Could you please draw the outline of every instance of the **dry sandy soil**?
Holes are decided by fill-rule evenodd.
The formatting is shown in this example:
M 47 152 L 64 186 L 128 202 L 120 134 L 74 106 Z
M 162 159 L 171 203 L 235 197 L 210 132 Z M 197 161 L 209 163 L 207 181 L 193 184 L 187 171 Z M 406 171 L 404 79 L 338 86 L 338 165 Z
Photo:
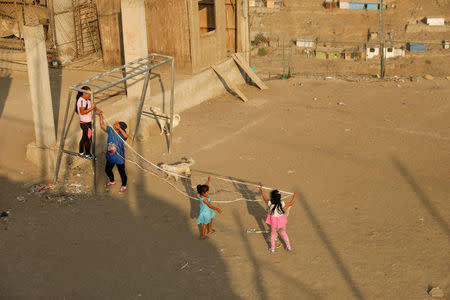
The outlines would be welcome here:
M 379 14 L 377 10 L 366 10 L 362 11 L 337 9 L 324 9 L 323 1 L 313 0 L 283 0 L 285 6 L 280 10 L 263 10 L 267 13 L 250 12 L 250 28 L 252 39 L 256 34 L 261 33 L 274 44 L 269 47 L 264 48 L 267 52 L 267 56 L 258 56 L 258 47 L 253 47 L 251 64 L 256 67 L 258 74 L 265 78 L 269 74 L 281 74 L 283 69 L 282 52 L 283 39 L 285 43 L 286 66 L 288 65 L 292 47 L 292 63 L 296 73 L 303 76 L 314 75 L 375 75 L 380 72 L 379 58 L 371 59 L 364 61 L 345 61 L 341 59 L 331 61 L 314 58 L 314 55 L 309 59 L 301 52 L 305 49 L 294 46 L 293 41 L 299 38 L 306 38 L 317 39 L 317 46 L 337 47 L 342 50 L 359 47 L 365 51 L 365 45 L 369 32 L 379 32 Z M 442 16 L 448 21 L 450 17 L 450 2 L 446 0 L 394 0 L 383 2 L 388 4 L 388 9 L 384 13 L 384 30 L 385 40 L 392 42 L 394 47 L 405 47 L 407 42 L 432 42 L 436 44 L 427 44 L 427 51 L 423 53 L 406 53 L 406 57 L 398 57 L 394 59 L 388 59 L 386 63 L 386 76 L 422 76 L 426 74 L 444 78 L 449 75 L 450 61 L 450 51 L 442 48 L 442 40 L 450 40 L 450 29 L 435 32 L 433 28 L 425 26 L 421 21 L 428 16 Z M 424 25 L 424 30 L 419 32 L 410 32 L 406 30 L 407 24 L 417 22 Z
M 182 122 L 175 132 L 173 154 L 165 154 L 166 146 L 162 136 L 154 135 L 145 143 L 135 143 L 135 148 L 153 161 L 177 161 L 183 156 L 192 156 L 196 161 L 195 170 L 214 175 L 228 176 L 300 193 L 300 197 L 290 212 L 287 231 L 293 246 L 293 252 L 286 252 L 281 246 L 272 256 L 268 252 L 264 234 L 247 234 L 249 228 L 264 229 L 265 209 L 260 202 L 240 202 L 220 205 L 224 212 L 215 219 L 216 233 L 207 241 L 200 241 L 195 219 L 199 206 L 160 180 L 128 165 L 129 191 L 121 196 L 116 189 L 93 196 L 57 188 L 40 196 L 27 193 L 29 184 L 39 183 L 40 172 L 25 160 L 25 145 L 33 140 L 33 124 L 25 73 L 4 75 L 0 108 L 0 182 L 1 188 L 0 211 L 10 210 L 9 217 L 0 219 L 0 299 L 130 299 L 179 298 L 224 299 L 428 299 L 428 286 L 441 286 L 448 298 L 450 249 L 449 240 L 450 204 L 450 80 L 401 82 L 318 80 L 299 79 L 268 82 L 270 89 L 262 92 L 251 86 L 241 88 L 251 101 L 244 104 L 231 95 L 208 101 L 182 114 Z M 65 177 L 73 182 L 89 184 L 91 173 L 88 164 L 66 172 Z M 67 72 L 63 74 L 60 92 L 64 95 L 69 84 L 86 78 L 92 74 Z M 98 181 L 106 182 L 102 173 Z

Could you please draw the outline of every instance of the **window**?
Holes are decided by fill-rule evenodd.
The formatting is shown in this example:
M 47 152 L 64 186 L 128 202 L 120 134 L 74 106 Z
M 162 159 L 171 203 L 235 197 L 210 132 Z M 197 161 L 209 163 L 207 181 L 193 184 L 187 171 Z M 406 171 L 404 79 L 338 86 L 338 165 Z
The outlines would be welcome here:
M 387 52 L 393 52 L 393 48 L 389 48 L 388 47 Z
M 375 49 L 374 48 L 370 48 L 370 52 L 373 53 L 375 52 Z
M 199 0 L 198 2 L 199 22 L 200 28 L 200 32 L 201 34 L 211 32 L 209 31 L 213 31 L 216 29 L 215 10 L 215 0 Z

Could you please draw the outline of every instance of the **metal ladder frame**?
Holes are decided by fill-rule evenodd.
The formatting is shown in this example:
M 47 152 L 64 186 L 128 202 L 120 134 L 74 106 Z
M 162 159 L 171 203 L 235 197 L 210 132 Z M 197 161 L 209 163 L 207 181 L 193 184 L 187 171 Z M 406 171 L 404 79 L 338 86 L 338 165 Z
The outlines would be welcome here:
M 69 89 L 68 96 L 63 125 L 61 132 L 58 155 L 56 165 L 53 182 L 57 183 L 63 154 L 71 155 L 81 157 L 85 159 L 92 160 L 93 173 L 93 192 L 96 193 L 97 189 L 97 168 L 97 164 L 95 148 L 96 144 L 96 117 L 94 113 L 92 120 L 92 152 L 93 158 L 87 158 L 75 152 L 65 149 L 65 143 L 75 112 L 72 113 L 69 123 L 67 123 L 68 119 L 69 111 L 71 107 L 72 96 L 74 91 L 91 94 L 91 102 L 95 105 L 95 95 L 106 90 L 112 91 L 116 94 L 126 90 L 126 87 L 137 83 L 144 80 L 137 116 L 137 122 L 133 138 L 134 139 L 138 131 L 142 114 L 142 111 L 146 96 L 151 74 L 151 70 L 164 64 L 171 63 L 171 81 L 170 112 L 169 116 L 170 128 L 169 145 L 168 149 L 170 153 L 172 148 L 173 130 L 174 98 L 174 57 L 153 53 L 147 56 L 138 59 L 86 80 L 73 85 Z M 91 90 L 83 90 L 82 86 L 89 85 Z

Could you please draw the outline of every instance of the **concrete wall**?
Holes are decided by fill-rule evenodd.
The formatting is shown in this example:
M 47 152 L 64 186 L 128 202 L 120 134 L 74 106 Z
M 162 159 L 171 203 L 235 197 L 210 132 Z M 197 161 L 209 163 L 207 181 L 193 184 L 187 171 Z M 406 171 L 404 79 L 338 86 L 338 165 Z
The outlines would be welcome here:
M 371 59 L 378 56 L 380 51 L 381 50 L 377 47 L 370 47 L 372 48 L 367 48 L 366 51 L 366 59 Z M 374 50 L 374 52 L 371 52 L 370 49 L 373 48 Z
M 56 142 L 55 128 L 54 124 L 52 99 L 50 86 L 45 37 L 42 24 L 35 26 L 24 26 L 23 30 L 27 60 L 27 64 L 29 84 L 33 115 L 35 134 L 35 142 L 31 143 L 27 146 L 27 158 L 35 163 L 42 172 L 43 175 L 50 175 L 54 169 L 55 161 L 55 157 L 54 153 L 51 149 L 55 146 Z
M 249 15 L 249 0 L 236 0 L 237 13 L 237 35 L 238 33 L 237 40 L 237 51 L 243 53 L 244 57 L 248 63 L 250 60 L 250 46 Z
M 427 18 L 426 21 L 428 25 L 433 26 L 444 26 L 445 24 L 445 18 L 441 17 L 443 18 Z
M 148 55 L 147 36 L 146 28 L 145 7 L 144 0 L 121 0 L 122 29 L 124 50 L 125 64 Z M 141 95 L 143 81 L 132 85 L 133 80 L 129 80 L 127 83 L 127 94 L 129 101 L 134 98 L 139 99 Z

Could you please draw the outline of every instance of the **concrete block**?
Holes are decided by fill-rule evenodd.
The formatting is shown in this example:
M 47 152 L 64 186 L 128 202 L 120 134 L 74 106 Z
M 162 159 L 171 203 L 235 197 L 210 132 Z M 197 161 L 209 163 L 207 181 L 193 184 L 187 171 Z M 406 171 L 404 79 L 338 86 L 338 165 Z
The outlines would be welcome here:
M 56 146 L 50 147 L 45 147 L 39 146 L 34 142 L 27 145 L 26 158 L 34 164 L 41 173 L 42 176 L 50 179 L 54 174 L 56 163 L 58 149 Z
M 145 13 L 146 10 L 144 0 L 121 0 L 122 29 L 125 60 L 125 64 L 148 55 L 146 24 Z M 142 91 L 143 81 L 142 81 L 127 88 L 127 94 L 130 101 L 134 99 L 139 99 Z
M 433 298 L 444 298 L 444 291 L 438 287 L 434 287 L 436 288 L 432 288 L 429 292 L 429 295 Z
M 30 87 L 30 91 L 36 139 L 36 144 L 40 147 L 53 147 L 56 143 L 56 138 L 54 121 L 53 116 L 53 109 L 52 100 L 49 77 L 48 64 L 45 40 L 44 33 L 42 24 L 34 26 L 24 26 L 24 36 L 27 61 L 28 76 Z

